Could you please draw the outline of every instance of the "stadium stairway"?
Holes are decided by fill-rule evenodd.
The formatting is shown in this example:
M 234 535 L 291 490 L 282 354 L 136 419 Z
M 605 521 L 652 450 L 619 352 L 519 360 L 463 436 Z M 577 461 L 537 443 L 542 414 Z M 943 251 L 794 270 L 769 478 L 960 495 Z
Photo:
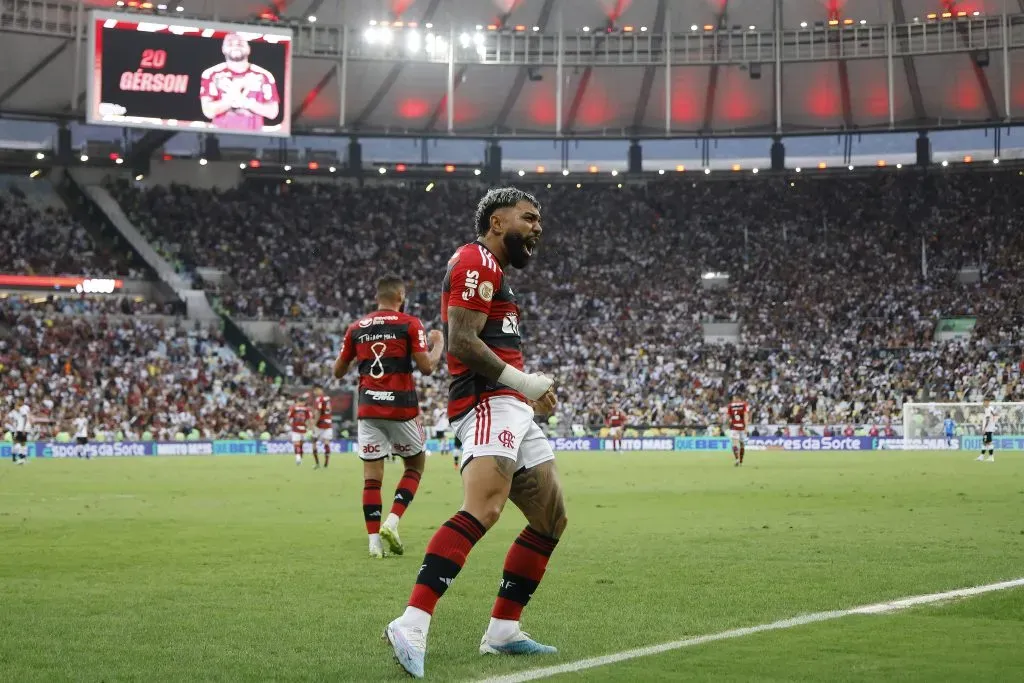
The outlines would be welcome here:
M 106 218 L 108 222 L 154 272 L 158 280 L 172 289 L 175 295 L 185 303 L 188 318 L 206 323 L 216 320 L 220 320 L 225 338 L 236 350 L 239 356 L 256 371 L 275 378 L 284 376 L 277 362 L 270 356 L 264 353 L 225 312 L 215 310 L 204 291 L 193 287 L 189 279 L 181 275 L 153 246 L 128 218 L 117 201 L 104 186 L 88 181 L 73 169 L 67 169 L 64 174 L 66 193 L 79 194 L 98 209 Z

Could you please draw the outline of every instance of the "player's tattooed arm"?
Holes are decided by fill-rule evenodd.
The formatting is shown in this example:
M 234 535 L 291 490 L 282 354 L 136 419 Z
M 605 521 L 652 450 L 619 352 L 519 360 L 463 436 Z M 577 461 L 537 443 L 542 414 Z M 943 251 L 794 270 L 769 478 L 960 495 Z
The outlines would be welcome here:
M 567 523 L 564 499 L 562 489 L 554 461 L 549 461 L 517 473 L 513 478 L 509 498 L 523 513 L 532 528 L 538 532 L 556 539 L 560 538 Z M 498 460 L 512 460 L 504 458 L 494 458 Z
M 497 381 L 507 364 L 489 349 L 479 336 L 487 321 L 487 313 L 451 306 L 448 308 L 449 321 L 448 351 L 473 371 L 493 381 Z

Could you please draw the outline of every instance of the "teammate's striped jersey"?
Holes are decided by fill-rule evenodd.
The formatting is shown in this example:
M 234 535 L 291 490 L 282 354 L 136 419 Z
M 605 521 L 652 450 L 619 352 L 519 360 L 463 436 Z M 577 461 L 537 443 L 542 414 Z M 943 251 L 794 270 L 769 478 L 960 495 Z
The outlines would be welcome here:
M 997 430 L 999 414 L 995 407 L 991 406 L 985 408 L 983 426 L 982 432 L 994 432 Z
M 730 429 L 736 431 L 742 431 L 746 429 L 747 423 L 747 415 L 749 407 L 747 403 L 743 401 L 735 401 L 728 404 L 727 412 Z
M 303 434 L 307 432 L 307 424 L 312 415 L 311 411 L 305 404 L 295 404 L 289 408 L 288 418 L 290 422 L 292 432 Z
M 383 310 L 369 314 L 349 326 L 343 342 L 341 357 L 346 362 L 359 360 L 359 400 L 358 417 L 404 421 L 415 419 L 419 414 L 419 404 L 413 376 L 413 354 L 428 352 L 425 329 L 418 318 L 397 311 Z
M 324 395 L 316 398 L 315 405 L 315 409 L 317 413 L 317 428 L 322 429 L 328 429 L 332 428 L 332 409 L 330 397 Z
M 449 312 L 450 307 L 463 308 L 487 314 L 487 321 L 478 336 L 499 358 L 519 370 L 523 369 L 522 345 L 519 330 L 520 311 L 513 291 L 506 281 L 503 272 L 494 255 L 481 243 L 472 243 L 460 247 L 449 261 L 442 288 L 441 313 L 447 349 Z M 523 395 L 499 383 L 490 380 L 472 371 L 456 357 L 448 353 L 447 360 L 452 379 L 449 392 L 448 416 L 453 420 L 467 413 L 484 399 L 496 396 L 511 396 L 526 402 Z

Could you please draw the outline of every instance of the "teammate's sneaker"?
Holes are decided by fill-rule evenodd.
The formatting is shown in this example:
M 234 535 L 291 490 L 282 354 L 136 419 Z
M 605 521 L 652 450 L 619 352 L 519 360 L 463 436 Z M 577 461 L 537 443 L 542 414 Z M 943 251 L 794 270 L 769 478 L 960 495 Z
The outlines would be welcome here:
M 528 634 L 520 630 L 508 640 L 502 641 L 491 640 L 485 632 L 479 650 L 480 654 L 511 655 L 556 654 L 556 647 L 541 644 L 532 639 Z
M 419 627 L 408 627 L 400 624 L 400 619 L 396 619 L 387 625 L 383 635 L 393 648 L 395 659 L 410 676 L 423 679 L 426 644 L 426 635 Z
M 397 555 L 403 555 L 404 551 L 404 547 L 400 539 L 397 528 L 391 526 L 385 523 L 380 527 L 380 537 L 387 543 L 392 554 Z

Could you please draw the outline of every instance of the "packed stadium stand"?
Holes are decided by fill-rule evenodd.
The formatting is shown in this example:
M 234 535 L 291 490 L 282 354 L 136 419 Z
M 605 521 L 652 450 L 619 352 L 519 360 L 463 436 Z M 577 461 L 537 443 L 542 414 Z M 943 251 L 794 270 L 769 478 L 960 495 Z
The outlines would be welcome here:
M 532 362 L 566 386 L 560 413 L 563 425 L 600 426 L 609 405 L 620 403 L 634 425 L 675 425 L 698 429 L 721 424 L 720 410 L 735 390 L 749 398 L 758 424 L 890 424 L 906 398 L 968 399 L 988 395 L 1001 401 L 1024 397 L 1018 361 L 1021 255 L 1019 172 L 1011 171 L 947 174 L 879 173 L 811 179 L 776 178 L 697 182 L 680 178 L 623 186 L 593 183 L 528 186 L 544 205 L 545 237 L 538 257 L 525 273 L 512 275 L 524 309 L 523 329 Z M 121 181 L 110 187 L 126 214 L 160 252 L 185 273 L 214 268 L 228 276 L 207 291 L 237 320 L 263 320 L 280 326 L 279 342 L 265 347 L 281 364 L 290 386 L 332 385 L 330 368 L 346 325 L 372 307 L 373 281 L 386 272 L 399 272 L 409 281 L 409 311 L 437 326 L 439 281 L 452 250 L 473 236 L 472 210 L 485 186 L 464 182 L 439 183 L 428 192 L 418 184 L 370 183 L 365 186 L 251 181 L 225 192 L 176 185 L 153 187 Z M 429 417 L 443 405 L 444 372 L 424 382 L 424 408 Z M 971 336 L 940 340 L 940 321 L 965 316 L 977 321 Z M 704 322 L 737 323 L 735 345 L 705 341 Z M 707 287 L 703 274 L 728 273 L 726 288 Z

